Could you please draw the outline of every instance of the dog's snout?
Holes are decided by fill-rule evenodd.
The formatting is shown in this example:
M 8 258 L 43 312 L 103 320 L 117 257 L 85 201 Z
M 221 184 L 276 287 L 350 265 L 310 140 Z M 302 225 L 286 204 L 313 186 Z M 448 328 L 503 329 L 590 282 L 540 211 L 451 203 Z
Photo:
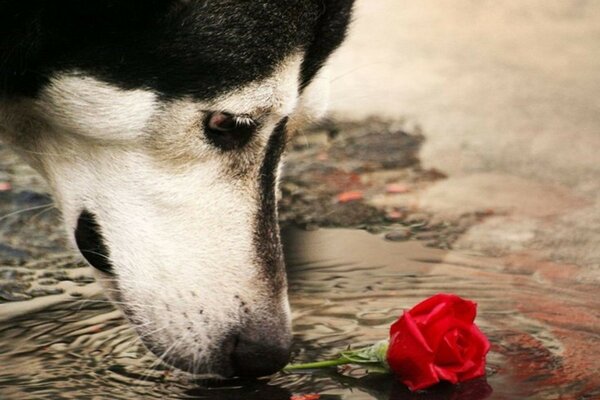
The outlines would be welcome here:
M 84 209 L 78 219 L 76 228 L 74 233 L 77 246 L 85 259 L 94 267 L 105 273 L 112 273 L 112 266 L 109 257 L 109 252 L 101 232 L 100 226 L 95 215 Z
M 282 369 L 289 361 L 291 341 L 287 339 L 282 340 L 275 337 L 266 338 L 260 341 L 248 339 L 242 334 L 236 340 L 231 358 L 234 374 L 240 377 L 258 377 L 270 375 Z

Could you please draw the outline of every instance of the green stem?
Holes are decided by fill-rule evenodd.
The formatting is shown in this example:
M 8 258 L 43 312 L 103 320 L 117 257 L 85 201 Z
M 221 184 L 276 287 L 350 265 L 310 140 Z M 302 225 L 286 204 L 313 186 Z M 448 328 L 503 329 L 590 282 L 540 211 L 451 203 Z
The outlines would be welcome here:
M 340 358 L 332 360 L 321 361 L 309 363 L 297 364 L 291 364 L 287 366 L 282 370 L 286 371 L 290 371 L 304 369 L 312 369 L 325 368 L 335 366 L 343 365 L 351 363 L 350 360 L 342 356 Z
M 337 359 L 300 364 L 292 364 L 287 366 L 282 370 L 287 371 L 291 371 L 303 369 L 313 369 L 324 368 L 348 364 L 354 364 L 368 366 L 370 370 L 378 369 L 381 370 L 387 370 L 387 358 L 388 340 L 382 340 L 370 346 L 357 349 L 344 351 Z

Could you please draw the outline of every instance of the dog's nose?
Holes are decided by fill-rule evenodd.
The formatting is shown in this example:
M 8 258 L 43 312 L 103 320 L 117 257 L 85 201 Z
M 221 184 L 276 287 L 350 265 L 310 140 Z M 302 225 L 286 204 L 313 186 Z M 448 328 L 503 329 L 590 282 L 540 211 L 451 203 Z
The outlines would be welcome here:
M 241 377 L 258 377 L 270 375 L 282 369 L 289 361 L 291 341 L 285 339 L 283 344 L 280 340 L 267 340 L 267 342 L 259 341 L 251 341 L 239 336 L 232 355 L 232 362 L 235 375 Z M 280 342 L 274 345 L 273 342 Z

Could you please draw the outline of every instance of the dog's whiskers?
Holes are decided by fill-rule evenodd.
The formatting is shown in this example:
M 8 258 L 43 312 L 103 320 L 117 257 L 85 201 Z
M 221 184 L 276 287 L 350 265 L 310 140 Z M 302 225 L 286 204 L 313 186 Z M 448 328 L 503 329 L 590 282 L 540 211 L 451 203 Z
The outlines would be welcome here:
M 167 363 L 166 359 L 168 355 L 180 342 L 180 340 L 177 340 L 168 347 L 161 355 L 157 357 L 155 361 L 154 360 L 148 369 L 148 373 L 146 379 L 149 379 L 151 371 L 153 371 L 156 367 L 162 363 Z M 146 381 L 143 379 L 142 378 L 142 382 Z
M 12 212 L 11 212 L 0 217 L 0 221 L 4 220 L 13 216 L 32 211 L 43 209 L 43 208 L 54 207 L 54 203 L 48 203 L 46 204 L 22 209 Z
M 372 67 L 372 66 L 389 64 L 390 63 L 382 62 L 370 62 L 372 63 L 367 63 L 357 66 L 356 67 L 352 69 L 339 74 L 335 76 L 330 78 L 328 81 L 332 83 L 338 81 L 338 80 L 354 73 L 359 70 L 366 68 Z
M 45 213 L 50 211 L 54 209 L 59 210 L 55 207 L 54 203 L 46 208 L 32 216 L 29 220 L 29 222 L 34 222 L 35 219 L 38 218 Z
M 96 255 L 110 261 L 110 258 L 107 256 L 103 254 L 87 249 L 83 250 L 81 250 L 82 254 L 83 252 L 91 254 Z
M 140 303 L 132 302 L 123 302 L 107 300 L 83 299 L 85 300 L 77 300 L 83 303 L 80 305 L 80 309 L 87 304 L 102 304 L 121 305 L 126 306 L 129 308 L 147 308 L 156 309 L 164 311 L 167 308 L 154 305 Z

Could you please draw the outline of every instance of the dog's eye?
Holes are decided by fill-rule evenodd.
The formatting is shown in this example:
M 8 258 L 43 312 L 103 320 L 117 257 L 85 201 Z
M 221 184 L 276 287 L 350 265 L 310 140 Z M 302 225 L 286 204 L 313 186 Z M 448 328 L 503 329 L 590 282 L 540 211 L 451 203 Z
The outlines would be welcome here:
M 236 122 L 235 117 L 231 114 L 221 112 L 211 113 L 208 123 L 208 129 L 219 132 L 229 132 L 233 131 L 236 127 Z
M 212 144 L 223 150 L 231 150 L 243 147 L 249 141 L 256 129 L 257 125 L 253 119 L 247 116 L 238 116 L 223 112 L 213 112 L 208 114 L 204 124 L 205 135 Z

